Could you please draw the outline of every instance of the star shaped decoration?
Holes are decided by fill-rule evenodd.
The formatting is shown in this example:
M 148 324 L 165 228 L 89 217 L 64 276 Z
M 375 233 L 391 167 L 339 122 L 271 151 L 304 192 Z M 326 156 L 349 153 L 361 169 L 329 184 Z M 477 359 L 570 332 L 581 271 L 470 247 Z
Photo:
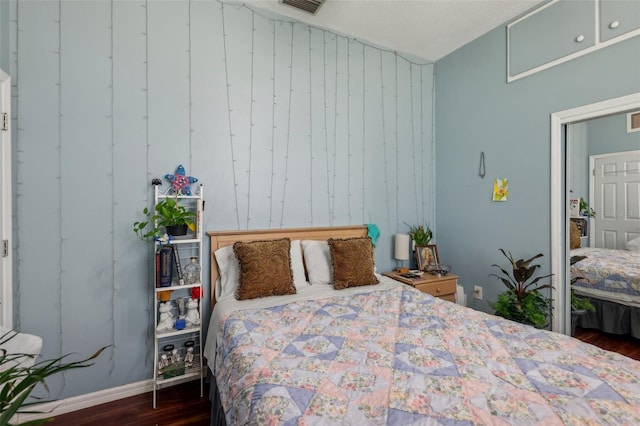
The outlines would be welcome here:
M 193 183 L 198 182 L 197 178 L 191 176 L 187 176 L 184 168 L 181 164 L 176 168 L 175 174 L 167 174 L 163 177 L 171 182 L 172 187 L 175 193 L 179 195 L 192 195 L 190 184 Z

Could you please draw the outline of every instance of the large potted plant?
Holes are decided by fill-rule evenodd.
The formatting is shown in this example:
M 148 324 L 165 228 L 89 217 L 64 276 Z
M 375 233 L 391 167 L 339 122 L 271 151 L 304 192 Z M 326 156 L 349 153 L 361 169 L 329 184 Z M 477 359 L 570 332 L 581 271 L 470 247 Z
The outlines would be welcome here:
M 496 277 L 506 286 L 507 290 L 499 295 L 497 301 L 491 305 L 497 315 L 518 322 L 531 325 L 537 328 L 547 328 L 549 321 L 549 316 L 551 305 L 551 299 L 540 292 L 541 290 L 554 288 L 549 284 L 539 284 L 540 281 L 551 276 L 551 274 L 534 278 L 533 276 L 540 265 L 531 263 L 544 255 L 540 253 L 526 260 L 522 259 L 515 260 L 511 253 L 507 254 L 504 250 L 500 248 L 501 253 L 510 261 L 511 267 L 510 272 L 496 264 L 491 265 L 501 270 L 501 275 L 489 274 Z
M 188 210 L 185 206 L 179 205 L 178 200 L 171 197 L 167 197 L 156 204 L 154 213 L 145 207 L 142 212 L 146 216 L 146 220 L 135 222 L 133 228 L 134 232 L 143 240 L 148 241 L 161 236 L 165 233 L 172 236 L 186 235 L 189 226 L 193 224 L 196 214 L 195 212 Z

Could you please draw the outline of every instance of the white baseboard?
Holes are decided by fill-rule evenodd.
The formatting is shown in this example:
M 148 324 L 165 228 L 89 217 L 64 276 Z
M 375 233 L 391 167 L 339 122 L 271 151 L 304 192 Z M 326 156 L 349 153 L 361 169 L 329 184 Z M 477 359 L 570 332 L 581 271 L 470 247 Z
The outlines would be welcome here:
M 143 381 L 124 385 L 60 400 L 53 401 L 35 405 L 28 407 L 32 410 L 42 412 L 37 414 L 18 414 L 12 420 L 13 423 L 20 423 L 32 420 L 53 417 L 101 404 L 153 391 L 154 381 L 150 379 Z M 151 406 L 151 399 L 149 403 Z

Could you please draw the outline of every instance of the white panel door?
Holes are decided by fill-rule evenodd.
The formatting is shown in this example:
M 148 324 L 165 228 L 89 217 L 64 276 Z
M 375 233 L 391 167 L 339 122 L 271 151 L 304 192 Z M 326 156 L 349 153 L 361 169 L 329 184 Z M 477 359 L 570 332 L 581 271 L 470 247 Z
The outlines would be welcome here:
M 595 247 L 615 249 L 625 249 L 628 241 L 640 236 L 640 150 L 590 156 L 590 162 L 592 173 L 591 198 L 592 206 L 596 213 L 595 218 L 592 222 L 593 226 L 591 236 Z

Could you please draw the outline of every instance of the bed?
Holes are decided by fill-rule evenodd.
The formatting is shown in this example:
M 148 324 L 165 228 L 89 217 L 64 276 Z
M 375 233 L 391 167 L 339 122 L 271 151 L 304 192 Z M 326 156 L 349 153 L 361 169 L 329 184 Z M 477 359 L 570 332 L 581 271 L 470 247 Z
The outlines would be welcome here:
M 630 334 L 640 339 L 640 254 L 634 251 L 584 247 L 571 250 L 570 256 L 585 256 L 587 257 L 571 266 L 572 286 L 577 295 L 588 297 L 596 307 L 596 312 L 588 312 L 580 316 L 577 323 L 580 327 L 598 329 L 609 333 L 620 334 Z
M 212 424 L 372 424 L 636 424 L 640 424 L 640 362 L 600 349 L 567 336 L 518 324 L 431 296 L 373 272 L 377 282 L 338 290 L 317 277 L 320 260 L 299 241 L 314 240 L 320 246 L 326 238 L 365 237 L 365 227 L 343 227 L 251 232 L 210 233 L 215 305 L 212 311 L 204 353 L 211 373 Z M 290 262 L 296 290 L 294 294 L 238 300 L 223 289 L 228 267 L 221 274 L 215 252 L 237 241 L 267 240 L 290 237 L 290 253 L 302 253 L 303 276 L 309 283 L 295 283 L 297 259 Z M 342 270 L 331 245 L 330 254 L 335 282 L 342 282 Z

